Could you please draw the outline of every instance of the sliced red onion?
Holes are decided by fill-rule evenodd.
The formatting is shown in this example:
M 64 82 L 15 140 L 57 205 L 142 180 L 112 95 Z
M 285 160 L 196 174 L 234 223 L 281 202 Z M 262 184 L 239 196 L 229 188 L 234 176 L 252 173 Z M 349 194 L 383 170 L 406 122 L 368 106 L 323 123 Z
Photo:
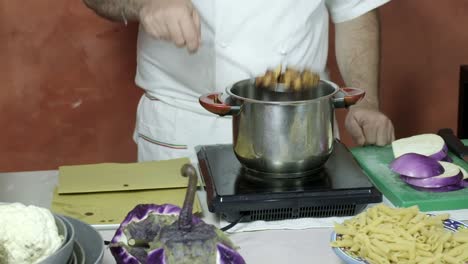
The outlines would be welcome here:
M 443 150 L 428 156 L 430 157 L 437 160 L 447 161 L 451 162 L 451 158 L 448 155 L 448 154 L 447 150 L 441 149 Z M 447 149 L 447 147 L 448 146 L 444 145 L 444 148 Z
M 463 180 L 460 181 L 460 186 L 464 187 L 468 187 L 468 174 L 466 170 L 460 166 L 459 165 L 459 169 L 460 169 L 463 176 Z
M 440 159 L 440 161 L 451 162 L 453 162 L 453 159 L 447 154 L 445 157 L 445 158 Z
M 442 149 L 442 152 L 447 153 L 448 153 L 449 149 L 448 151 L 448 147 L 445 143 L 444 141 L 444 145 Z
M 432 177 L 424 178 L 416 178 L 401 176 L 402 180 L 411 185 L 419 187 L 428 188 L 438 188 L 451 185 L 459 185 L 461 180 L 464 178 L 458 166 L 451 163 L 441 161 L 440 163 L 444 168 L 444 172 L 440 175 Z
M 466 179 L 462 180 L 461 180 L 459 184 L 462 188 L 463 186 L 463 188 L 468 187 L 468 180 Z
M 417 191 L 434 192 L 446 192 L 457 191 L 465 188 L 459 185 L 450 185 L 437 188 L 425 188 L 409 185 L 410 186 L 414 189 L 419 190 Z
M 418 178 L 424 178 L 433 177 L 444 173 L 444 167 L 436 160 L 420 154 L 414 153 L 407 153 L 397 158 L 390 163 L 390 169 L 394 172 L 404 176 Z
M 437 160 L 442 160 L 447 156 L 448 150 L 443 139 L 439 135 L 435 134 L 423 134 L 409 137 L 396 140 L 392 142 L 392 148 L 395 159 L 407 153 L 415 153 L 430 157 Z
M 467 171 L 463 168 L 464 167 L 458 166 L 463 176 L 463 179 L 466 180 L 468 179 L 468 175 Z

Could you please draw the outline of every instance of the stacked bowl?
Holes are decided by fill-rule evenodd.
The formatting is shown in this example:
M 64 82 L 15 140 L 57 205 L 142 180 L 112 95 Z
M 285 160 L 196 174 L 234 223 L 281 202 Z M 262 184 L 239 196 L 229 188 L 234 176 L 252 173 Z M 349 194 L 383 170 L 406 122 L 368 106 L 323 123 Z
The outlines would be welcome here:
M 104 243 L 102 238 L 97 231 L 90 226 L 76 219 L 56 214 L 54 214 L 55 220 L 58 228 L 59 234 L 64 237 L 61 247 L 55 252 L 39 263 L 42 264 L 98 264 L 102 262 L 104 251 Z
M 56 250 L 53 254 L 44 259 L 40 264 L 56 264 L 63 263 L 61 264 L 70 263 L 77 263 L 69 261 L 73 259 L 74 244 L 75 238 L 75 231 L 73 226 L 65 217 L 55 214 L 54 213 L 54 218 L 57 226 L 59 235 L 64 238 L 60 248 Z

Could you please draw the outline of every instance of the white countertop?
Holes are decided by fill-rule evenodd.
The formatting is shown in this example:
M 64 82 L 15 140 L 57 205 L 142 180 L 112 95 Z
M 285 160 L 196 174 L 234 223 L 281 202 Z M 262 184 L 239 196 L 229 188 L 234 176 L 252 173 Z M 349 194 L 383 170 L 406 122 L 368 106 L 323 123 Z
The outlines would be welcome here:
M 313 229 L 295 230 L 273 230 L 248 232 L 229 234 L 234 243 L 240 247 L 239 251 L 245 259 L 247 263 L 268 263 L 272 264 L 297 263 L 311 263 L 332 264 L 343 263 L 334 253 L 330 247 L 329 242 L 332 228 L 311 228 Z M 58 171 L 34 171 L 27 172 L 0 173 L 0 202 L 20 202 L 26 204 L 30 204 L 50 208 L 53 189 L 57 182 Z M 204 210 L 204 220 L 209 223 L 214 223 L 216 220 L 216 216 L 210 213 L 206 207 L 205 195 L 203 191 L 199 191 L 200 200 Z M 106 249 L 103 264 L 115 263 L 110 251 Z M 100 232 L 104 240 L 110 240 L 114 232 L 113 230 L 101 230 Z

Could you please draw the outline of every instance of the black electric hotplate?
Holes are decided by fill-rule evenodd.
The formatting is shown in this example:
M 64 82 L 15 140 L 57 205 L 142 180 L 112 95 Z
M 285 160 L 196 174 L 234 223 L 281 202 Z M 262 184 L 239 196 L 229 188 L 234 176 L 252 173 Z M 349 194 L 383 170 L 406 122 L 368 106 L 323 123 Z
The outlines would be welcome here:
M 265 220 L 275 220 L 310 217 L 350 216 L 360 212 L 370 203 L 377 203 L 382 201 L 382 195 L 370 182 L 347 148 L 340 142 L 336 140 L 332 155 L 322 168 L 300 177 L 288 178 L 277 178 L 264 174 L 251 171 L 243 167 L 234 154 L 232 145 L 206 145 L 196 147 L 201 174 L 207 194 L 208 209 L 212 212 L 221 214 L 227 222 Z

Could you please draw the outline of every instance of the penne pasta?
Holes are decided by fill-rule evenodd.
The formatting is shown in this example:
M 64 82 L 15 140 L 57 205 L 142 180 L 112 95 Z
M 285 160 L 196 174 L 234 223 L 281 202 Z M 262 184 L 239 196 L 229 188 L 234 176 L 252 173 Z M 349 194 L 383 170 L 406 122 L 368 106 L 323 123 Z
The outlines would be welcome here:
M 455 233 L 453 236 L 453 241 L 459 242 L 466 243 L 468 242 L 468 233 L 466 232 L 461 232 L 459 233 Z
M 448 213 L 434 216 L 419 212 L 417 206 L 406 208 L 391 208 L 382 204 L 370 208 L 364 212 L 335 226 L 335 232 L 342 235 L 340 239 L 331 243 L 331 247 L 346 247 L 348 250 L 374 264 L 386 263 L 390 264 L 399 263 L 425 264 L 432 263 L 450 264 L 459 263 L 468 263 L 468 229 L 464 228 L 455 233 L 444 228 L 443 221 L 449 218 Z

